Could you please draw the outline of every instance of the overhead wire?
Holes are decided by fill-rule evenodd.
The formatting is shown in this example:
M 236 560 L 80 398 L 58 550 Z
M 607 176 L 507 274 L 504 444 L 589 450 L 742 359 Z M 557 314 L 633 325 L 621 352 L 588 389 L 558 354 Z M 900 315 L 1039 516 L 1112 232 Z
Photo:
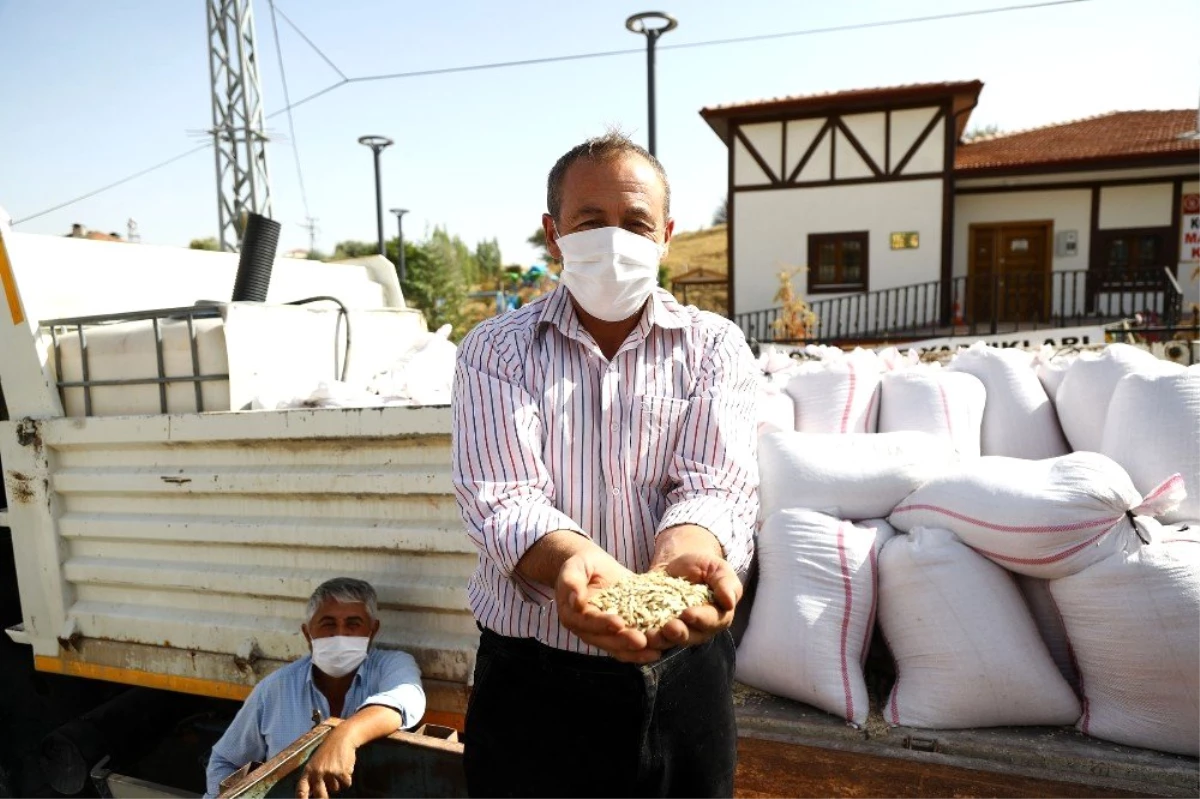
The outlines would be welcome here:
M 917 17 L 850 24 L 758 35 L 672 44 L 656 44 L 657 51 L 755 42 L 759 41 L 936 21 L 1088 2 L 1093 0 L 1046 0 L 1040 2 L 958 12 L 953 12 Z M 347 78 L 344 83 L 352 83 L 419 77 L 559 62 L 645 53 L 645 47 L 624 49 L 480 64 L 374 75 Z M 342 84 L 335 84 L 331 89 Z
M 348 76 L 285 14 L 281 9 L 276 11 L 273 0 L 271 0 L 272 14 L 278 13 L 291 28 L 336 72 L 344 80 L 349 80 Z
M 349 77 L 280 10 L 278 13 L 340 77 L 338 81 L 293 103 L 288 100 L 285 83 L 285 106 L 266 115 L 268 119 L 287 113 L 291 119 L 291 111 L 348 84 L 421 77 L 582 60 L 645 53 L 644 48 L 633 48 L 497 62 L 372 75 Z M 673 50 L 744 43 L 814 35 L 939 21 L 1092 2 L 1092 0 L 1044 0 L 1037 2 L 880 21 L 857 23 L 741 37 L 657 45 L 658 50 Z M 206 144 L 96 190 L 19 220 L 13 221 L 14 225 L 31 220 L 91 197 L 158 169 L 211 145 Z M 271 4 L 273 14 L 275 9 L 273 0 Z
M 282 88 L 287 109 L 287 121 L 302 202 L 306 219 L 310 220 L 311 216 L 298 144 L 288 86 L 286 69 L 283 58 L 276 15 L 276 9 L 275 0 L 268 0 L 271 13 L 271 18 L 274 41 L 280 72 Z
M 211 141 L 206 143 L 139 171 L 99 188 L 28 216 L 12 221 L 13 225 L 24 223 L 90 198 L 106 191 L 124 184 L 176 162 L 188 156 L 212 146 Z

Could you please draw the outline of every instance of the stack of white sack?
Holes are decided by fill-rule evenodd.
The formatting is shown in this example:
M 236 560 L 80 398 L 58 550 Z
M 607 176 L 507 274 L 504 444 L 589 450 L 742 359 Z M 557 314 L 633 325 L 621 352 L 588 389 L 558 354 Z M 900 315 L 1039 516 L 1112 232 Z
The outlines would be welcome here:
M 1063 620 L 1081 676 L 1085 707 L 1077 727 L 1086 734 L 1119 743 L 1193 756 L 1200 755 L 1200 526 L 1193 524 L 1160 525 L 1144 522 L 1150 543 L 1128 540 L 1125 547 L 1077 574 L 1052 581 L 1048 586 Z
M 887 542 L 880 557 L 879 622 L 896 664 L 897 679 L 883 708 L 885 720 L 894 725 L 947 729 L 1015 725 L 1072 725 L 1080 716 L 1080 702 L 1057 669 L 1010 574 L 968 548 L 948 530 L 918 527 Z
M 1013 349 L 1000 349 L 977 343 L 959 352 L 948 365 L 947 370 L 972 374 L 982 382 L 986 390 L 986 404 L 983 415 L 981 438 L 981 454 L 1031 459 L 1043 459 L 1065 454 L 1069 451 L 1053 407 L 1032 366 L 1033 356 L 1030 352 Z
M 1162 520 L 1167 522 L 1200 520 L 1200 364 L 1184 368 L 1169 363 L 1146 371 L 1138 371 L 1120 378 L 1112 392 L 1104 427 L 1100 451 L 1120 464 L 1126 470 L 1139 491 L 1148 494 L 1163 476 L 1175 473 L 1182 475 L 1188 495 L 1175 510 L 1163 514 Z
M 825 710 L 859 727 L 867 722 L 869 703 L 863 668 L 875 621 L 878 551 L 894 532 L 882 519 L 853 523 L 810 511 L 790 509 L 769 516 L 758 536 L 758 582 L 751 617 L 738 649 L 736 677 L 745 684 Z
M 906 431 L 924 432 L 948 439 L 962 458 L 975 458 L 981 455 L 981 428 L 987 397 L 983 382 L 967 372 L 954 372 L 939 368 L 905 368 L 882 375 L 880 392 L 879 433 Z
M 1025 575 L 1016 575 L 1017 584 L 1033 617 L 1040 635 L 1059 671 L 1077 695 L 1081 695 L 1080 680 L 1074 655 L 1063 620 L 1050 592 L 1050 581 Z
M 1047 344 L 1041 347 L 1034 355 L 1032 364 L 1036 374 L 1052 404 L 1056 403 L 1057 392 L 1067 371 L 1079 356 L 1079 351 L 1074 348 L 1056 348 Z
M 879 383 L 881 374 L 878 356 L 874 352 L 858 349 L 841 357 L 817 362 L 802 363 L 788 382 L 786 391 L 795 403 L 795 431 L 811 433 L 875 433 L 877 428 Z
M 919 367 L 921 363 L 919 353 L 913 349 L 902 351 L 895 347 L 887 347 L 877 352 L 880 371 L 884 373 L 902 371 Z
M 987 456 L 963 465 L 962 470 L 930 480 L 897 505 L 888 520 L 899 530 L 910 530 L 920 526 L 948 528 L 974 549 L 1013 572 L 1055 580 L 1075 573 L 1120 550 L 1137 537 L 1134 515 L 1157 517 L 1178 505 L 1185 493 L 1181 476 L 1174 475 L 1143 497 L 1120 465 L 1099 453 L 1079 452 L 1039 461 Z
M 874 434 L 819 434 L 795 432 L 777 432 L 759 438 L 760 489 L 760 519 L 767 520 L 776 512 L 785 509 L 815 510 L 840 519 L 860 520 L 886 517 L 898 503 L 928 481 L 954 470 L 959 462 L 950 440 L 926 433 L 904 432 Z
M 1119 381 L 1125 376 L 1136 372 L 1143 374 L 1183 370 L 1181 366 L 1160 360 L 1147 351 L 1127 344 L 1112 344 L 1098 352 L 1085 352 L 1072 362 L 1063 377 L 1055 398 L 1057 416 L 1067 440 L 1074 451 L 1101 452 L 1107 413 L 1110 402 Z
M 769 345 L 762 350 L 758 359 L 759 377 L 757 395 L 758 420 L 757 429 L 758 435 L 779 431 L 789 431 L 794 429 L 795 419 L 794 403 L 785 390 L 788 381 L 799 365 L 799 361 L 777 347 Z
M 367 389 L 379 395 L 405 398 L 413 405 L 445 405 L 450 404 L 456 364 L 457 347 L 448 339 L 452 327 L 447 324 L 438 329 L 435 333 L 428 333 L 418 338 L 412 347 L 397 359 L 392 367 L 374 376 L 368 384 Z

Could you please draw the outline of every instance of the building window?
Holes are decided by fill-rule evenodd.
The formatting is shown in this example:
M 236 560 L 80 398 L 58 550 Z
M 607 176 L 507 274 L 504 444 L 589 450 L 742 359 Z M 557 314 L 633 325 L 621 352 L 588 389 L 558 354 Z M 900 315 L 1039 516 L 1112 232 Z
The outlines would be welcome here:
M 1168 265 L 1167 241 L 1170 235 L 1170 228 L 1143 228 L 1100 231 L 1097 237 L 1098 254 L 1094 261 L 1099 272 L 1099 287 L 1104 288 L 1124 288 L 1160 285 L 1164 279 L 1163 267 Z
M 823 293 L 867 291 L 869 280 L 868 231 L 854 232 L 812 234 L 808 235 L 808 293 Z

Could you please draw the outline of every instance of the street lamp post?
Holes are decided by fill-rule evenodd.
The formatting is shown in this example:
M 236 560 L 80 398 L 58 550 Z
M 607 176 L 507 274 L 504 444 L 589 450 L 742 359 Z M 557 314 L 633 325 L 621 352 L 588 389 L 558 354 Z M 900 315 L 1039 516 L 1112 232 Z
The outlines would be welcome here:
M 358 143 L 368 147 L 373 151 L 376 198 L 378 246 L 380 255 L 386 257 L 381 189 L 380 162 L 380 155 L 382 151 L 394 143 L 391 139 L 383 136 L 375 135 L 367 135 L 359 138 Z
M 644 35 L 647 40 L 648 117 L 649 121 L 648 150 L 651 155 L 656 155 L 655 78 L 655 45 L 660 36 L 677 27 L 678 23 L 674 17 L 664 12 L 652 11 L 633 15 L 626 19 L 626 27 L 629 31 Z M 657 22 L 652 28 L 647 22 Z
M 403 283 L 406 279 L 406 263 L 402 224 L 402 218 L 404 214 L 409 213 L 407 209 L 394 208 L 389 211 L 396 216 L 398 227 L 398 259 L 397 263 L 399 280 Z

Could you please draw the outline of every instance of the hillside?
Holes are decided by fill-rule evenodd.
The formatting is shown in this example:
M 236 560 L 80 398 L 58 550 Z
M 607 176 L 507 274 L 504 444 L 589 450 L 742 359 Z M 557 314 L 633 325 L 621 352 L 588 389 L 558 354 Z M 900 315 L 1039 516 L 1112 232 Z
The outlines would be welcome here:
M 726 225 L 721 225 L 710 228 L 686 232 L 677 232 L 671 242 L 669 254 L 663 263 L 669 268 L 672 277 L 694 268 L 701 268 L 722 274 L 727 272 L 726 239 Z
M 663 263 L 672 278 L 698 268 L 723 276 L 727 274 L 726 225 L 721 225 L 696 231 L 677 232 L 672 240 L 668 256 Z M 723 286 L 698 286 L 687 288 L 686 299 L 682 287 L 674 287 L 673 293 L 680 300 L 707 310 L 725 313 L 727 306 L 727 289 Z

